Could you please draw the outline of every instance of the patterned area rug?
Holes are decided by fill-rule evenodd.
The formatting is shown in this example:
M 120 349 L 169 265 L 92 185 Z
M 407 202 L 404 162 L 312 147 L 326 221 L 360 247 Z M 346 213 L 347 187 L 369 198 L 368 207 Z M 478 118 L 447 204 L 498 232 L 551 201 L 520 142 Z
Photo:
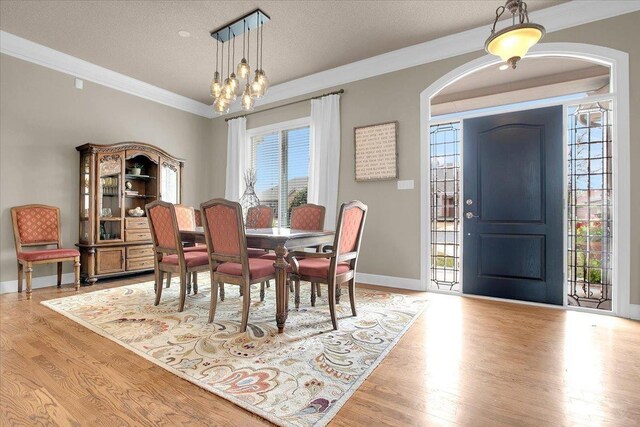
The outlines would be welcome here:
M 260 303 L 258 289 L 254 286 L 247 333 L 240 333 L 241 303 L 237 286 L 227 285 L 225 302 L 218 302 L 215 323 L 207 324 L 210 298 L 209 282 L 201 279 L 199 294 L 188 296 L 184 312 L 177 313 L 179 284 L 175 283 L 168 289 L 164 289 L 160 306 L 154 307 L 153 283 L 149 282 L 98 291 L 42 302 L 42 304 L 101 335 L 123 346 L 163 368 L 276 424 L 284 426 L 325 426 L 361 384 L 384 358 L 426 306 L 425 298 L 357 288 L 356 298 L 358 317 L 351 317 L 348 292 L 344 292 L 337 312 L 340 330 L 332 331 L 325 286 L 314 308 L 310 306 L 310 285 L 301 283 L 301 309 L 296 310 L 291 302 L 285 333 L 278 335 L 275 320 L 275 291 L 273 286 L 267 289 L 265 301 Z

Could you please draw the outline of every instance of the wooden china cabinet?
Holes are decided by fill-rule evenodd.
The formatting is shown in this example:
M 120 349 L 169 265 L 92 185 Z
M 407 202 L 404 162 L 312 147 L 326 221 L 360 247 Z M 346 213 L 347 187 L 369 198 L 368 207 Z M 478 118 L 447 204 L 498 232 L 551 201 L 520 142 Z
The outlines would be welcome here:
M 80 153 L 79 240 L 78 246 L 81 254 L 81 278 L 86 283 L 93 284 L 100 278 L 104 278 L 153 270 L 154 264 L 151 235 L 147 218 L 130 215 L 130 210 L 140 208 L 143 212 L 146 204 L 158 199 L 176 204 L 181 202 L 183 161 L 150 144 L 135 142 L 123 142 L 110 145 L 86 144 L 76 147 Z

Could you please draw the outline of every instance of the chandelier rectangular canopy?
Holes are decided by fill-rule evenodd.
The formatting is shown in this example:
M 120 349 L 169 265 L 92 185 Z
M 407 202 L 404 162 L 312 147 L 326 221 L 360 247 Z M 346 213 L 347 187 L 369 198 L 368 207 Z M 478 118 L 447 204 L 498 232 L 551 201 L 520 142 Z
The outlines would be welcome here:
M 222 26 L 216 29 L 210 33 L 213 38 L 222 43 L 227 42 L 235 36 L 239 36 L 245 32 L 257 28 L 270 20 L 270 17 L 260 9 L 258 8 L 237 19 Z

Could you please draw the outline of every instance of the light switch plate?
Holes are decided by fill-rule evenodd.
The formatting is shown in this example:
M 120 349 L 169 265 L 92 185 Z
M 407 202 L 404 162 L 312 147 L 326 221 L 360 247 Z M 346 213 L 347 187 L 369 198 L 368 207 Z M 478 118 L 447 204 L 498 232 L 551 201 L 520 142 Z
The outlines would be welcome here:
M 83 89 L 83 80 L 78 78 L 75 78 L 75 88 L 81 90 Z
M 398 190 L 409 190 L 414 189 L 414 180 L 400 180 L 398 181 L 397 182 L 397 186 Z

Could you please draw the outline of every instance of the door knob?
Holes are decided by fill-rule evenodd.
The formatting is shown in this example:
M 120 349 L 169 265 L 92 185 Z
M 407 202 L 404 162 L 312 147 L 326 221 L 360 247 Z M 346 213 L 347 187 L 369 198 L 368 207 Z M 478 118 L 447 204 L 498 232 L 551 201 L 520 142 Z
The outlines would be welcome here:
M 469 206 L 473 204 L 473 200 L 471 199 L 467 199 L 465 203 L 467 204 L 465 205 L 469 205 Z
M 477 218 L 478 216 L 473 214 L 472 212 L 467 212 L 466 211 L 465 216 L 467 219 L 471 219 L 475 217 Z

